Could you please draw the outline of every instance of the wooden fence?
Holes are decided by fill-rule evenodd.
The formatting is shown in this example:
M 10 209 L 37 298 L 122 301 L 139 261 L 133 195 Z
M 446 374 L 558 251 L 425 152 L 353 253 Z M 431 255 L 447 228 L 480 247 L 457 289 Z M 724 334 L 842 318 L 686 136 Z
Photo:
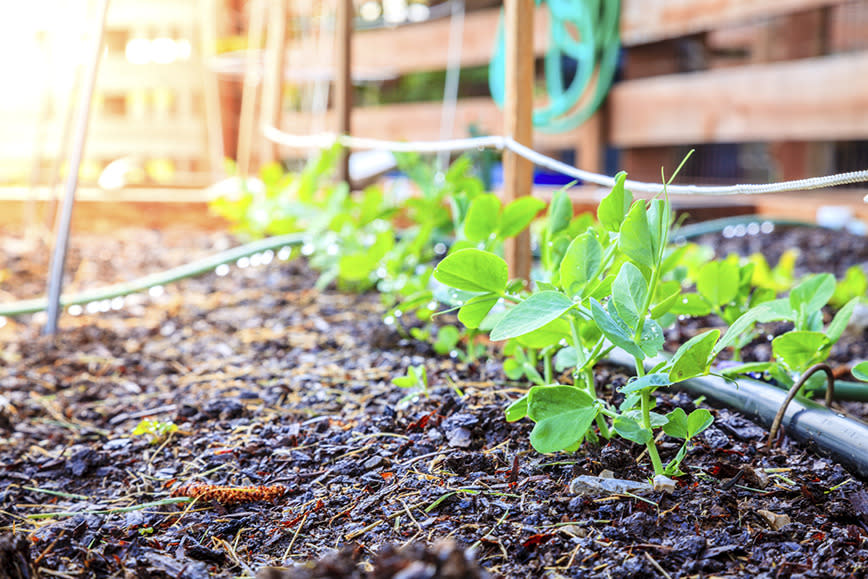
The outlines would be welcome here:
M 219 104 L 216 93 L 216 80 L 205 65 L 204 35 L 211 35 L 210 47 L 215 45 L 216 0 L 112 0 L 108 13 L 105 34 L 105 51 L 100 65 L 81 180 L 92 183 L 109 162 L 128 156 L 144 184 L 199 185 L 210 182 L 212 170 L 222 167 L 223 152 L 220 147 L 219 126 Z M 47 13 L 31 15 L 37 26 L 27 52 L 20 57 L 34 66 L 36 83 L 30 102 L 10 103 L 0 94 L 0 183 L 48 183 L 66 168 L 55 164 L 67 151 L 62 143 L 69 140 L 70 107 L 80 92 L 76 81 L 77 53 L 86 40 L 81 35 L 92 27 L 87 20 L 89 3 L 60 1 L 39 3 Z
M 757 178 L 797 178 L 836 169 L 833 142 L 868 140 L 868 1 L 828 0 L 622 0 L 621 34 L 625 52 L 622 79 L 614 85 L 601 116 L 572 132 L 554 135 L 534 132 L 534 147 L 544 150 L 576 149 L 579 167 L 602 170 L 606 147 L 620 151 L 619 164 L 637 178 L 658 179 L 660 164 L 672 165 L 687 146 L 712 147 L 716 144 L 762 143 L 761 154 L 769 163 L 768 173 Z M 353 39 L 353 70 L 360 78 L 446 68 L 449 19 L 356 33 Z M 352 119 L 354 135 L 406 140 L 437 139 L 440 133 L 441 102 L 355 107 Z M 485 65 L 490 59 L 500 11 L 495 8 L 467 13 L 463 34 L 462 67 Z M 459 99 L 456 114 L 456 136 L 464 136 L 471 123 L 486 133 L 503 133 L 503 115 L 488 97 Z M 287 51 L 287 66 L 297 78 L 332 68 L 332 54 L 295 41 Z M 283 115 L 282 128 L 305 134 L 313 121 L 307 112 L 290 112 Z M 545 51 L 547 28 L 545 8 L 537 8 L 533 51 L 539 56 Z

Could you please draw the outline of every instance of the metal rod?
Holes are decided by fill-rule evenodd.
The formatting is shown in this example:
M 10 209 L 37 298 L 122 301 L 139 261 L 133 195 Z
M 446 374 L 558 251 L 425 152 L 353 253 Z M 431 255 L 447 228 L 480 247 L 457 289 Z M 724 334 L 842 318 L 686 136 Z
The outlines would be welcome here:
M 77 121 L 77 126 L 61 212 L 58 217 L 56 239 L 50 266 L 48 292 L 48 318 L 43 331 L 43 335 L 54 335 L 57 330 L 64 273 L 72 213 L 79 172 L 86 140 L 90 113 L 90 107 L 93 94 L 101 55 L 106 16 L 108 10 L 109 0 L 99 0 L 92 39 L 92 51 L 84 87 L 85 93 L 80 100 Z

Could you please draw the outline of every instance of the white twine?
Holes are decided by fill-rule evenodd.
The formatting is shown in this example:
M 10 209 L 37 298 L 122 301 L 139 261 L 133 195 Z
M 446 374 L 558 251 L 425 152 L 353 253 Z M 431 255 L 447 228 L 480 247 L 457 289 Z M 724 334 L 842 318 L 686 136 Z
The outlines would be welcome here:
M 301 149 L 317 148 L 322 149 L 328 148 L 338 143 L 350 149 L 383 150 L 395 152 L 440 153 L 487 149 L 510 150 L 538 166 L 590 183 L 605 187 L 612 187 L 615 181 L 613 177 L 579 169 L 542 154 L 517 142 L 511 137 L 495 136 L 433 141 L 393 141 L 327 133 L 316 135 L 296 135 L 287 133 L 272 126 L 263 127 L 264 137 L 282 146 Z M 729 195 L 749 195 L 810 190 L 868 181 L 868 170 L 856 171 L 812 178 L 765 184 L 741 184 L 725 186 L 669 185 L 665 188 L 671 194 L 720 196 Z M 624 185 L 634 192 L 656 194 L 663 191 L 664 184 L 627 180 Z

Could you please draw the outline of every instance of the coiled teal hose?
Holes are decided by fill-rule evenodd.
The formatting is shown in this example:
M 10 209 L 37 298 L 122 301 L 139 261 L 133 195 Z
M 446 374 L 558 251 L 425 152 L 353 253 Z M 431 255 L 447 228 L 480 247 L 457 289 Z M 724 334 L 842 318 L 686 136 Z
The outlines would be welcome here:
M 593 115 L 605 98 L 615 76 L 620 45 L 619 21 L 620 15 L 620 0 L 546 0 L 550 18 L 550 43 L 545 55 L 545 75 L 548 104 L 533 112 L 533 126 L 545 132 L 560 133 L 576 128 Z M 505 95 L 505 54 L 502 17 L 494 54 L 489 66 L 489 87 L 494 100 L 502 109 Z M 564 66 L 565 57 L 576 61 L 576 71 L 568 86 L 564 86 Z M 596 82 L 590 97 L 585 96 L 589 85 L 594 81 L 596 71 Z M 543 0 L 535 0 L 539 6 Z

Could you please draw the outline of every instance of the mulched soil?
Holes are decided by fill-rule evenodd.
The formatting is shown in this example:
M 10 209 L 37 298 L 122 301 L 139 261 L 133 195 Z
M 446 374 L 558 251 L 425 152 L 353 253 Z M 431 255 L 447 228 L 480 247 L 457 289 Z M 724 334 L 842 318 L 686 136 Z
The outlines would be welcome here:
M 529 422 L 505 423 L 502 410 L 524 387 L 506 380 L 496 359 L 470 365 L 440 356 L 383 324 L 379 297 L 312 290 L 315 275 L 300 261 L 273 260 L 259 267 L 233 268 L 229 276 L 210 275 L 166 287 L 163 294 L 126 300 L 123 308 L 98 315 L 66 316 L 56 343 L 38 336 L 38 315 L 9 322 L 0 331 L 0 568 L 9 577 L 234 577 L 490 577 L 863 577 L 868 569 L 868 488 L 839 465 L 784 438 L 780 450 L 762 450 L 766 431 L 727 409 L 713 409 L 716 423 L 701 435 L 685 461 L 688 471 L 673 494 L 583 496 L 569 493 L 570 480 L 609 469 L 617 477 L 643 481 L 650 473 L 640 447 L 620 441 L 570 454 L 538 455 L 528 446 Z M 81 261 L 95 264 L 76 283 L 117 281 L 193 258 L 225 237 L 136 233 L 112 239 L 75 240 Z M 26 243 L 8 244 L 0 266 L 8 272 L 3 289 L 18 298 L 41 294 L 39 266 Z M 431 394 L 412 398 L 389 382 L 413 364 L 427 364 Z M 162 440 L 132 433 L 143 417 L 177 424 L 179 430 Z M 597 375 L 600 391 L 610 393 L 627 378 L 619 368 L 605 366 Z M 662 411 L 695 407 L 689 396 L 675 392 L 658 396 Z M 661 444 L 664 459 L 678 448 L 664 438 Z

